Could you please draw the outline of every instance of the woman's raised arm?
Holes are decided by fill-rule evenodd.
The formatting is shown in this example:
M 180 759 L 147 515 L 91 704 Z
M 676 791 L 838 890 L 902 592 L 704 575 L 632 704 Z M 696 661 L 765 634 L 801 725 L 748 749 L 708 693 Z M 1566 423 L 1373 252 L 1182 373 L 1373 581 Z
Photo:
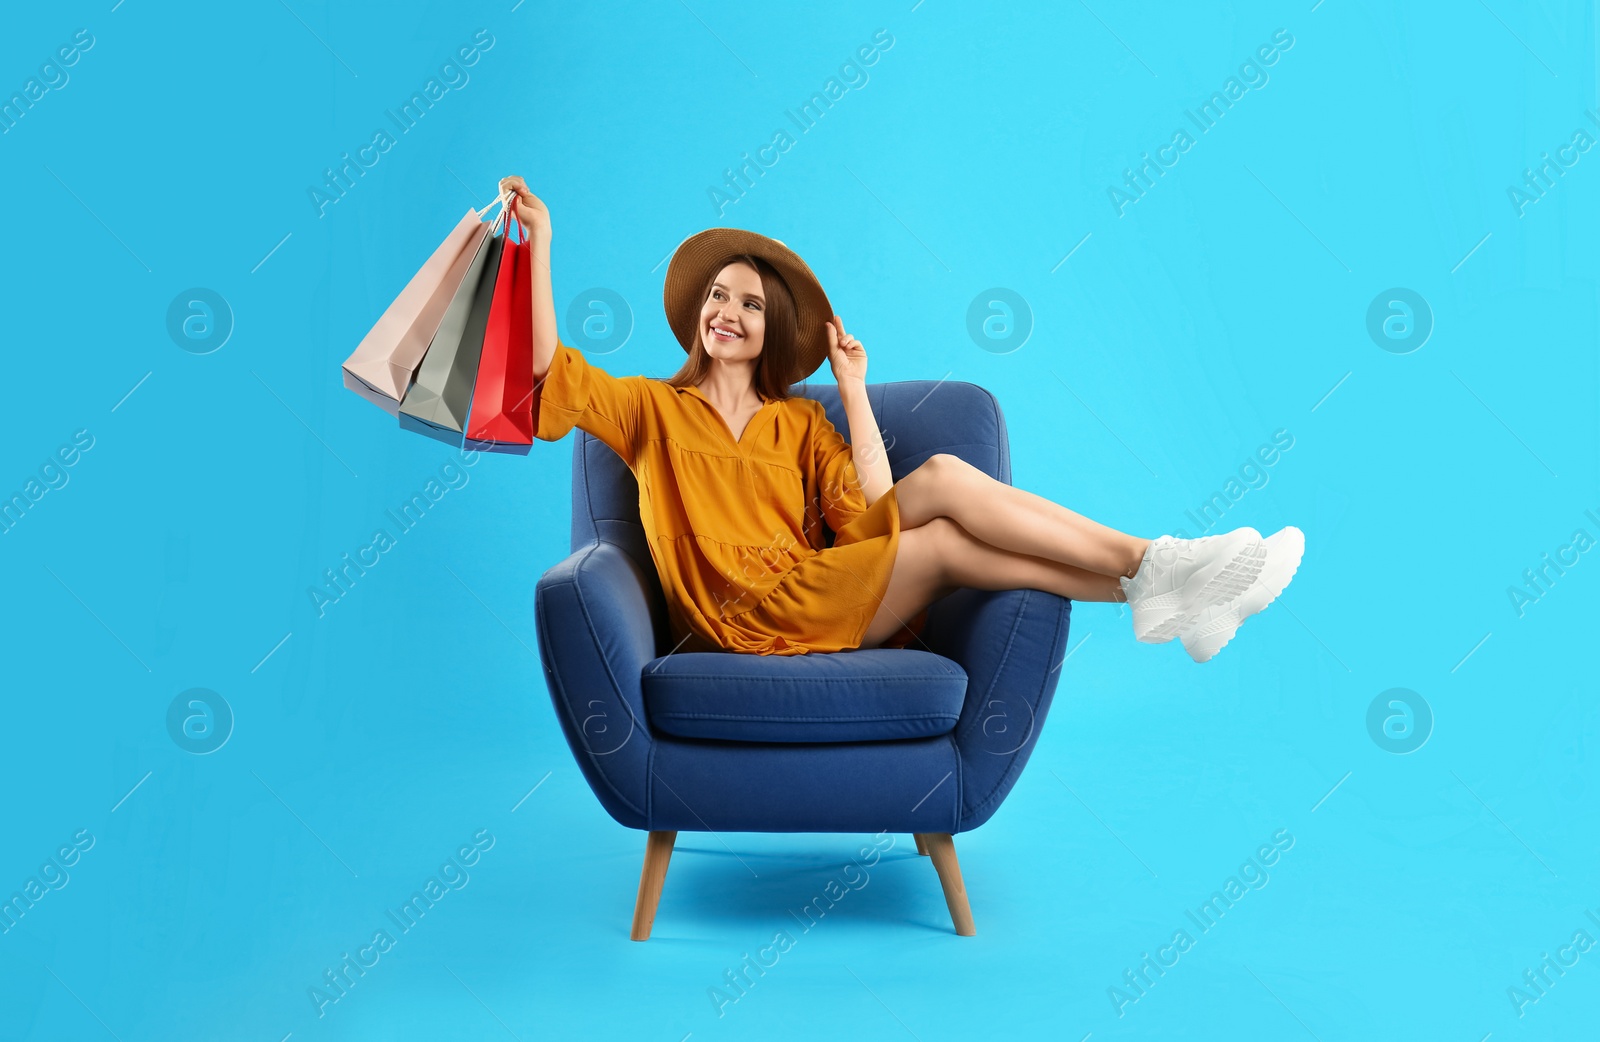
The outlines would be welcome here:
M 543 380 L 548 372 L 558 344 L 558 331 L 554 306 L 550 264 L 551 222 L 549 212 L 544 203 L 530 191 L 521 175 L 513 175 L 500 179 L 501 193 L 513 192 L 512 213 L 522 224 L 530 245 L 532 289 L 531 295 L 532 323 L 533 376 L 536 385 Z
M 527 232 L 531 259 L 531 331 L 537 423 L 535 437 L 555 441 L 577 426 L 601 440 L 633 467 L 644 419 L 647 380 L 642 376 L 618 378 L 589 363 L 578 350 L 560 345 L 553 299 L 550 263 L 551 224 L 548 209 L 527 187 L 520 175 L 501 179 L 500 191 L 513 193 L 512 212 Z

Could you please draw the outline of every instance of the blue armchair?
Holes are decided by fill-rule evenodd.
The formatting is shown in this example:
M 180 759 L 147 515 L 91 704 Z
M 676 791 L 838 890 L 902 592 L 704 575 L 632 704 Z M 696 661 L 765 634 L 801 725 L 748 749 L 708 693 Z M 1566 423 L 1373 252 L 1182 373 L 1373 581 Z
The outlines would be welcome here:
M 639 519 L 637 480 L 610 448 L 580 429 L 574 447 L 571 555 L 542 575 L 536 590 L 536 626 L 549 691 L 564 735 L 588 783 L 606 811 L 621 825 L 649 832 L 631 936 L 648 939 L 677 832 L 909 832 L 936 867 L 958 935 L 975 933 L 951 837 L 987 822 L 1016 782 L 1034 747 L 1056 686 L 1068 639 L 1070 601 L 1044 591 L 959 589 L 932 605 L 921 640 L 906 647 L 791 656 L 672 652 L 665 602 Z M 868 385 L 896 481 L 938 451 L 958 455 L 1003 482 L 1011 479 L 1004 417 L 994 396 L 973 384 L 908 381 Z M 835 384 L 792 388 L 823 403 L 836 429 L 849 430 Z

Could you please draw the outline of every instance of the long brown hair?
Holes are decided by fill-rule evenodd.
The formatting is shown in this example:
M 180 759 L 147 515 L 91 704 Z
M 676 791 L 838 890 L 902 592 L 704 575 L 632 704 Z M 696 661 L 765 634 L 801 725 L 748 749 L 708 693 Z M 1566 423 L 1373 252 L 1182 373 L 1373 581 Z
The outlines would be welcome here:
M 762 350 L 758 357 L 754 378 L 754 388 L 764 400 L 785 400 L 791 397 L 786 377 L 793 372 L 797 353 L 797 316 L 793 297 L 787 284 L 776 269 L 764 259 L 746 254 L 729 256 L 712 267 L 698 297 L 695 335 L 686 361 L 678 372 L 663 381 L 671 387 L 684 387 L 699 384 L 709 371 L 713 358 L 705 351 L 697 311 L 707 300 L 717 276 L 729 264 L 741 262 L 753 268 L 760 276 L 765 300 L 765 329 Z

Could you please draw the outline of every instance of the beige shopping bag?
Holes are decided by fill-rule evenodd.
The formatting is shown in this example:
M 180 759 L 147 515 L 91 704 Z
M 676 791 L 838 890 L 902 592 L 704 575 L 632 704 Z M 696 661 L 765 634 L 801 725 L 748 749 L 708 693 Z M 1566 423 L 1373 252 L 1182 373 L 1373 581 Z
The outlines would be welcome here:
M 399 404 L 489 228 L 478 210 L 469 210 L 393 301 L 342 366 L 344 386 L 396 416 Z

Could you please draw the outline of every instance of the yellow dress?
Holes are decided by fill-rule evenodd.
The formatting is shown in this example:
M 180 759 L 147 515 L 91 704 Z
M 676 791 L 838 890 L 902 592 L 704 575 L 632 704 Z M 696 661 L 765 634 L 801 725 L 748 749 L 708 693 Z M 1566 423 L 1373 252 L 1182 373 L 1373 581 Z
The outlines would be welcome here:
M 615 377 L 588 362 L 580 351 L 560 342 L 536 398 L 536 438 L 555 442 L 576 426 L 604 442 L 629 466 L 639 485 L 641 520 L 669 609 L 674 650 L 790 655 L 858 649 L 888 585 L 900 534 L 900 515 L 894 486 L 868 507 L 848 444 L 831 424 L 821 404 L 804 396 L 766 403 L 755 413 L 737 441 L 716 407 L 696 387 L 678 388 L 644 376 Z M 902 647 L 919 637 L 928 613 L 924 608 L 881 647 Z M 833 547 L 825 547 L 822 521 L 836 534 Z

